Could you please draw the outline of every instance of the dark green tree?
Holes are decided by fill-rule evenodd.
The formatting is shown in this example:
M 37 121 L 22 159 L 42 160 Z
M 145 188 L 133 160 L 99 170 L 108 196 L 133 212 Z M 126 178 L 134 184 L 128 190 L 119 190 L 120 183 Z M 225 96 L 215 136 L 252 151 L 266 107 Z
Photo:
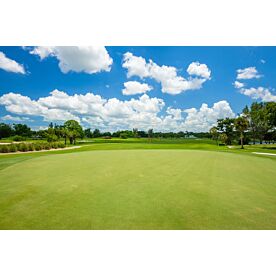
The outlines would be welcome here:
M 101 137 L 101 133 L 99 129 L 95 129 L 93 132 L 93 138 L 96 138 Z
M 13 135 L 13 131 L 12 127 L 8 124 L 2 123 L 0 123 L 0 139 L 12 136 Z
M 244 145 L 243 147 L 244 141 L 243 143 L 244 139 L 244 133 L 248 128 L 249 124 L 247 119 L 245 117 L 239 116 L 241 117 L 236 118 L 234 123 L 235 127 L 235 128 L 240 134 L 241 149 L 244 149 Z
M 17 135 L 21 136 L 30 137 L 32 135 L 32 131 L 31 131 L 30 127 L 29 127 L 25 124 L 13 124 L 14 134 Z
M 76 138 L 82 138 L 84 134 L 82 128 L 78 122 L 74 120 L 69 120 L 64 123 L 64 133 L 66 137 L 68 137 L 70 144 L 76 144 Z
M 234 123 L 235 119 L 231 118 L 227 118 L 223 119 L 219 119 L 217 122 L 217 127 L 219 131 L 225 133 L 227 135 L 227 139 L 226 144 L 231 145 L 234 138 Z
M 90 128 L 86 129 L 85 128 L 84 133 L 85 137 L 90 138 L 92 138 L 93 135 Z

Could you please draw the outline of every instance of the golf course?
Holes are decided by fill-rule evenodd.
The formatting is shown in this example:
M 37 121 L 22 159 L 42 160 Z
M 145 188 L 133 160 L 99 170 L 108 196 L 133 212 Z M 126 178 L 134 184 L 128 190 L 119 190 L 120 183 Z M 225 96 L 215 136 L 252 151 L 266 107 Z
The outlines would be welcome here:
M 148 139 L 118 139 L 112 140 L 97 139 L 86 143 L 78 143 L 80 147 L 67 150 L 41 152 L 0 154 L 0 229 L 276 229 L 276 166 L 275 145 L 248 145 L 242 150 L 238 147 L 217 146 L 215 142 L 209 139 L 169 139 L 148 141 Z M 256 152 L 267 153 L 272 155 L 256 154 Z

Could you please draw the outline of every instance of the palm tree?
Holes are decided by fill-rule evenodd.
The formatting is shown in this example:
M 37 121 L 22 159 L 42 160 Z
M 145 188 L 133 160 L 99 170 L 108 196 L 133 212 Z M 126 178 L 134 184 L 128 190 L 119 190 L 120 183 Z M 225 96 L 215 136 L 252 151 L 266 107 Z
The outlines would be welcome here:
M 239 117 L 235 119 L 235 124 L 234 122 L 236 130 L 240 133 L 241 149 L 244 149 L 243 142 L 244 137 L 244 133 L 248 128 L 249 124 L 248 120 L 244 117 Z

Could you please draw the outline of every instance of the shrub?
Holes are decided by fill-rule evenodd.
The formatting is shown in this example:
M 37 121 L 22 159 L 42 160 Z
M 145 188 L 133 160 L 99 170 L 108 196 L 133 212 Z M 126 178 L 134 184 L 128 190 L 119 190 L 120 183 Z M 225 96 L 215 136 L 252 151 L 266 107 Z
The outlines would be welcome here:
M 29 143 L 28 145 L 27 143 L 28 151 L 34 151 L 35 150 L 34 145 L 33 143 Z
M 18 150 L 22 152 L 24 152 L 28 151 L 28 145 L 25 143 L 20 143 L 18 146 Z
M 48 143 L 39 143 L 39 144 L 41 148 L 41 150 L 47 149 L 45 147 L 45 145 Z
M 17 146 L 14 144 L 12 144 L 9 146 L 10 152 L 16 152 L 17 150 Z
M 13 141 L 25 141 L 26 139 L 27 138 L 17 135 L 13 137 Z
M 59 148 L 65 148 L 65 144 L 63 142 L 59 142 L 58 145 Z
M 37 152 L 38 151 L 42 150 L 41 144 L 37 143 L 34 144 L 34 148 Z
M 45 143 L 44 146 L 45 151 L 46 150 L 50 150 L 51 148 L 51 147 L 50 143 Z
M 58 147 L 58 143 L 54 143 L 56 142 L 52 143 L 51 142 L 51 147 L 55 149 L 59 148 Z
M 7 145 L 3 145 L 1 146 L 0 147 L 0 152 L 2 153 L 6 153 L 10 152 L 10 150 L 8 146 Z

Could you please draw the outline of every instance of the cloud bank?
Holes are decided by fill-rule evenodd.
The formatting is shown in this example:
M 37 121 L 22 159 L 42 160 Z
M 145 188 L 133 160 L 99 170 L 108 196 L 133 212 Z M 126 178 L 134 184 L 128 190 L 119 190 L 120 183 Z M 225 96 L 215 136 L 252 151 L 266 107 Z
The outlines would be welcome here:
M 207 104 L 203 103 L 199 109 L 193 108 L 183 110 L 178 108 L 166 107 L 164 100 L 156 97 L 150 97 L 146 94 L 141 95 L 138 99 L 131 99 L 123 101 L 116 98 L 105 99 L 102 96 L 91 93 L 70 95 L 62 91 L 54 90 L 46 97 L 41 97 L 35 100 L 17 93 L 10 92 L 0 97 L 0 105 L 4 106 L 7 111 L 14 114 L 27 116 L 37 116 L 42 117 L 44 121 L 51 122 L 62 122 L 69 119 L 74 119 L 78 121 L 85 127 L 98 128 L 105 130 L 113 131 L 121 129 L 128 129 L 137 128 L 141 130 L 145 130 L 152 128 L 156 131 L 208 131 L 210 127 L 214 125 L 218 118 L 233 117 L 235 115 L 227 101 L 219 101 L 209 108 Z

